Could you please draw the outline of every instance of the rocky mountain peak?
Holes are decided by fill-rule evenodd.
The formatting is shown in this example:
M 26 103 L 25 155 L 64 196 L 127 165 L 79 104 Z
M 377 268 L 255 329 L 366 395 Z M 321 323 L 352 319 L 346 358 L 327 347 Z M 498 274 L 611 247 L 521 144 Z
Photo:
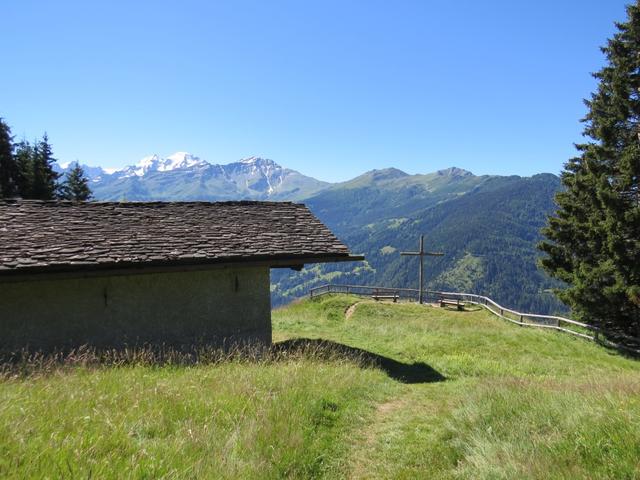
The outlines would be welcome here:
M 468 176 L 472 176 L 473 174 L 472 172 L 453 166 L 442 170 L 438 170 L 436 173 L 441 176 L 460 177 Z

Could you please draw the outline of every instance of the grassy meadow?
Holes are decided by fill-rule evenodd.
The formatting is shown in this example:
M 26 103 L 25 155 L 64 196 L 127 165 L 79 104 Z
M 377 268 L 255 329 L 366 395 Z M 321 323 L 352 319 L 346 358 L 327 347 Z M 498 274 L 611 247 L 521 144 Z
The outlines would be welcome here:
M 640 478 L 640 363 L 591 343 L 555 332 L 521 328 L 502 321 L 481 310 L 459 312 L 412 304 L 386 304 L 349 296 L 333 295 L 289 305 L 273 312 L 275 351 L 256 360 L 236 358 L 215 362 L 158 365 L 132 362 L 114 366 L 76 365 L 18 374 L 7 371 L 0 380 L 0 478 L 360 478 L 511 479 Z

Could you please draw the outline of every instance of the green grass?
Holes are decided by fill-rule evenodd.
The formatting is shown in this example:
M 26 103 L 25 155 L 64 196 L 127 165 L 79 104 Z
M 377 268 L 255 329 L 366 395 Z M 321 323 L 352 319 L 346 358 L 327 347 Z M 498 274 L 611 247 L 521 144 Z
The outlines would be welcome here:
M 521 328 L 492 317 L 483 310 L 459 312 L 408 304 L 383 304 L 341 295 L 300 302 L 273 312 L 274 337 L 290 353 L 269 355 L 260 360 L 232 359 L 208 364 L 155 366 L 143 364 L 112 366 L 73 366 L 22 375 L 6 375 L 0 379 L 0 478 L 541 478 L 640 478 L 640 364 L 588 342 L 555 332 Z M 298 343 L 291 339 L 323 339 L 321 344 L 301 352 L 289 351 Z M 347 320 L 344 311 L 355 302 L 360 302 Z
M 557 332 L 519 327 L 493 317 L 483 310 L 459 312 L 408 304 L 379 304 L 367 301 L 358 305 L 348 321 L 340 314 L 356 300 L 352 297 L 334 296 L 321 298 L 311 304 L 305 302 L 274 312 L 274 328 L 278 339 L 300 336 L 327 339 L 377 353 L 407 364 L 424 363 L 445 377 L 446 381 L 405 384 L 397 382 L 392 389 L 385 384 L 386 399 L 367 420 L 351 451 L 350 476 L 356 478 L 538 478 L 640 478 L 640 363 L 620 356 L 592 343 Z

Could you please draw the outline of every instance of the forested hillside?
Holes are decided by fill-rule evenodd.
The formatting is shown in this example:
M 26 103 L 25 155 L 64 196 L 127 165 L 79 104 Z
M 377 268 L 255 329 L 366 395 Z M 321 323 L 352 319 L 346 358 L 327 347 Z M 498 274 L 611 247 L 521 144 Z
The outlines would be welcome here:
M 554 211 L 553 195 L 560 187 L 558 176 L 542 174 L 527 178 L 517 177 L 476 176 L 458 169 L 448 169 L 434 174 L 410 176 L 396 170 L 370 172 L 352 181 L 334 187 L 306 200 L 307 205 L 356 253 L 363 253 L 368 260 L 364 263 L 310 266 L 300 272 L 277 271 L 272 275 L 274 304 L 281 304 L 317 285 L 330 282 L 406 287 L 417 287 L 417 258 L 399 256 L 400 250 L 417 250 L 419 234 L 426 234 L 426 248 L 446 253 L 443 257 L 429 257 L 426 261 L 425 287 L 431 289 L 447 289 L 485 294 L 509 307 L 543 313 L 563 310 L 563 306 L 546 290 L 557 285 L 537 267 L 539 232 L 547 216 Z

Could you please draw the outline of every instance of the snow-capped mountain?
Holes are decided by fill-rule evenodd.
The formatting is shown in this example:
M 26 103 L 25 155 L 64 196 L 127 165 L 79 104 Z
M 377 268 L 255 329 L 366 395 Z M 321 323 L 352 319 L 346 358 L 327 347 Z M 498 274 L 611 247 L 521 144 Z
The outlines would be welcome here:
M 110 174 L 114 173 L 118 169 L 104 169 L 101 167 L 95 167 L 82 164 L 79 166 L 81 166 L 85 174 L 88 178 L 93 179 L 101 176 L 106 174 Z M 53 164 L 53 170 L 58 173 L 63 175 L 70 171 L 74 167 L 76 162 L 65 162 L 60 164 L 56 163 Z
M 236 182 L 240 181 L 248 189 L 264 191 L 269 195 L 278 192 L 287 178 L 294 174 L 300 175 L 299 173 L 292 170 L 285 169 L 272 160 L 253 156 L 221 167 L 228 179 L 234 178 Z
M 148 173 L 156 171 L 163 172 L 181 169 L 185 169 L 200 166 L 207 166 L 211 164 L 187 152 L 177 152 L 167 157 L 163 158 L 156 154 L 145 157 L 139 161 L 136 165 L 128 166 L 123 169 L 114 171 L 121 177 L 131 176 L 143 176 Z
M 328 184 L 283 167 L 272 160 L 254 156 L 224 165 L 210 163 L 196 156 L 186 152 L 177 152 L 166 157 L 162 157 L 156 154 L 145 157 L 135 164 L 116 170 L 109 170 L 98 167 L 83 166 L 86 174 L 91 179 L 91 185 L 95 198 L 100 200 L 216 200 L 257 199 L 294 200 L 302 198 L 325 188 Z M 66 173 L 73 165 L 59 165 L 56 169 L 61 173 Z

